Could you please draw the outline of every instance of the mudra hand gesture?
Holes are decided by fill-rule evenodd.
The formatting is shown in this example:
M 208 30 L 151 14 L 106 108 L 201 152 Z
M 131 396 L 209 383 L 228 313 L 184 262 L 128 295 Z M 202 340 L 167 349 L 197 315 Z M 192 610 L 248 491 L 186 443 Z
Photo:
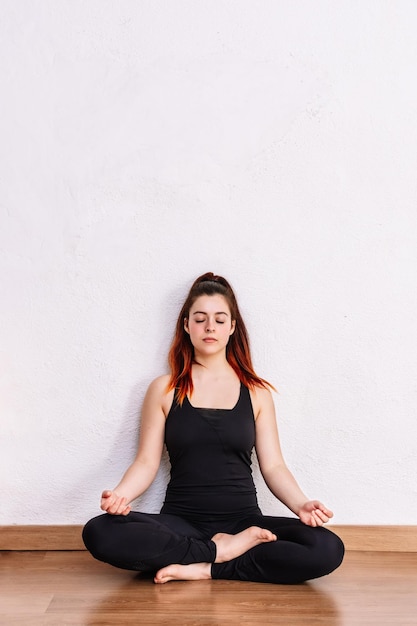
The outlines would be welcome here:
M 321 526 L 329 521 L 329 519 L 333 517 L 333 512 L 325 507 L 320 501 L 315 500 L 311 501 L 308 501 L 303 505 L 298 513 L 300 520 L 306 525 L 314 527 Z
M 131 508 L 129 504 L 127 503 L 127 499 L 118 495 L 115 491 L 106 490 L 102 492 L 100 508 L 104 511 L 110 514 L 115 515 L 126 515 L 130 512 Z

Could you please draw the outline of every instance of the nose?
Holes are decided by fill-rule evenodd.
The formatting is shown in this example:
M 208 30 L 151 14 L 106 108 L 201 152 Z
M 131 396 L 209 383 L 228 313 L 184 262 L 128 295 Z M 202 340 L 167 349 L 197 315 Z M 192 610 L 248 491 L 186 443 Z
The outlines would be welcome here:
M 214 324 L 211 320 L 207 320 L 206 327 L 206 332 L 209 333 L 214 332 Z

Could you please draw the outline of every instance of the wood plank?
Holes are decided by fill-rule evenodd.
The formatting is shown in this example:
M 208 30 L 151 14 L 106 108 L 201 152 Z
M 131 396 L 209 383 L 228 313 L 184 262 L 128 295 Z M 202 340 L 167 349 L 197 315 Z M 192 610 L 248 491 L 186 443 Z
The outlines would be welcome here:
M 336 525 L 328 527 L 343 539 L 346 550 L 365 551 L 411 552 L 417 552 L 417 526 L 390 526 L 382 525 L 378 526 L 366 525 L 354 526 L 356 525 Z
M 82 525 L 11 525 L 9 526 L 0 526 L 0 550 L 81 550 L 85 549 L 81 536 Z
M 40 593 L 35 596 L 33 593 L 9 592 L 2 591 L 1 596 L 1 615 L 25 616 L 26 617 L 40 615 L 44 615 L 53 598 L 53 594 L 47 593 Z
M 341 567 L 329 576 L 299 585 L 279 585 L 221 580 L 178 582 L 156 585 L 148 578 L 98 562 L 85 551 L 44 552 L 11 552 L 0 553 L 0 624 L 6 626 L 15 624 L 48 626 L 85 624 L 101 626 L 117 624 L 134 624 L 182 626 L 255 626 L 264 625 L 299 626 L 304 623 L 313 626 L 349 626 L 358 624 L 362 626 L 415 625 L 417 610 L 417 553 L 348 551 Z
M 85 550 L 81 537 L 82 525 L 77 525 L 13 525 L 9 526 L 0 526 L 0 550 Z M 413 552 L 417 552 L 417 526 L 406 526 L 399 525 L 395 526 L 349 525 L 336 525 L 328 527 L 341 537 L 345 544 L 347 550 L 366 551 Z

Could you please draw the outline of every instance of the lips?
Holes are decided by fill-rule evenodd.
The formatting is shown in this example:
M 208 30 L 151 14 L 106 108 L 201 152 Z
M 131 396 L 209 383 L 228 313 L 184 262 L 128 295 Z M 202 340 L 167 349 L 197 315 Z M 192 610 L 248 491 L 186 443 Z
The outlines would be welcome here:
M 203 341 L 206 343 L 213 343 L 217 341 L 215 338 L 211 338 L 212 337 L 208 338 L 204 338 Z

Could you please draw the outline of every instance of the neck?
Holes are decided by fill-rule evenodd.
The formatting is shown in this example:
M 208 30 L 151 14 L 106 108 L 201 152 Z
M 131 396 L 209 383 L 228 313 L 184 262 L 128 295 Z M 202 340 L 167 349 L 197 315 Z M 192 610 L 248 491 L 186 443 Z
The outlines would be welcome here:
M 225 354 L 214 355 L 210 356 L 204 355 L 199 355 L 198 352 L 195 356 L 195 366 L 200 369 L 201 367 L 213 374 L 218 375 L 230 372 L 231 368 L 232 369 L 226 358 Z

